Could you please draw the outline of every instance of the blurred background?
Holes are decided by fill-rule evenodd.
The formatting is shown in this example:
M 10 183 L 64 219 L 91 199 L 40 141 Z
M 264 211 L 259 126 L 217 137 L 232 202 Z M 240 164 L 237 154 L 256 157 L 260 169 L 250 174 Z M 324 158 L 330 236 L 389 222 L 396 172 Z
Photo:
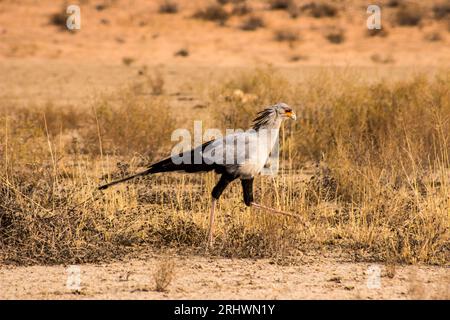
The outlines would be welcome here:
M 0 8 L 0 98 L 40 100 L 49 97 L 61 101 L 79 99 L 99 89 L 106 90 L 129 81 L 155 67 L 168 77 L 168 86 L 176 84 L 180 77 L 207 79 L 212 76 L 220 77 L 231 69 L 268 65 L 292 71 L 293 75 L 299 76 L 315 67 L 331 66 L 366 68 L 371 76 L 384 71 L 390 76 L 412 70 L 429 71 L 447 66 L 450 62 L 450 1 L 442 0 L 423 1 L 387 0 L 372 2 L 358 0 L 338 1 L 331 0 L 315 1 L 287 0 L 156 0 L 95 0 L 65 1 L 1 0 Z M 72 4 L 79 5 L 81 12 L 81 30 L 69 31 L 66 26 L 66 7 Z M 369 4 L 378 4 L 381 9 L 382 30 L 367 30 L 366 21 L 370 15 L 366 11 Z

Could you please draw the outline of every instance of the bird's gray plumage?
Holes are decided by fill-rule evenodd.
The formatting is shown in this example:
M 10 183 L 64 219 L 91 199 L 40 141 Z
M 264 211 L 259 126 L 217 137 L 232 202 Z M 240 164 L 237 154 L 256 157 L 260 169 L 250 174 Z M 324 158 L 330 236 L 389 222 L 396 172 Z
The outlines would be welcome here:
M 279 130 L 286 111 L 292 113 L 292 109 L 284 103 L 280 103 L 267 108 L 260 112 L 254 120 L 252 128 L 244 132 L 234 133 L 214 141 L 203 150 L 203 158 L 206 163 L 213 163 L 224 166 L 226 172 L 237 178 L 246 179 L 250 178 L 260 173 L 266 164 L 273 149 L 278 141 Z

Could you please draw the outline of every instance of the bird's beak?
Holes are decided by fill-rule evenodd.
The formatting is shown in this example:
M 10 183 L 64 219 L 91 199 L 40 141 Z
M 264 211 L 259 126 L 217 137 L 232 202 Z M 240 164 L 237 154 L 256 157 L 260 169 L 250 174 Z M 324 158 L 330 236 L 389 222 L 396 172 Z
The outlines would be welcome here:
M 291 111 L 290 112 L 286 112 L 286 116 L 294 120 L 298 119 L 297 118 L 295 112 Z

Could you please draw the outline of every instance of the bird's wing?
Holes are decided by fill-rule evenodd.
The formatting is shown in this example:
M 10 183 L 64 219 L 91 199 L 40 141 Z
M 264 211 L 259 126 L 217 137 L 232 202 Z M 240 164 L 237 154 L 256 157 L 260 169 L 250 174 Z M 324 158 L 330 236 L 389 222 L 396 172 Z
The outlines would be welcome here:
M 269 154 L 266 162 L 263 169 L 263 174 L 266 175 L 273 175 L 277 174 L 279 167 L 279 147 L 278 143 L 275 143 L 272 148 L 272 149 Z
M 239 132 L 227 135 L 225 137 L 215 140 L 203 150 L 203 158 L 206 163 L 214 163 L 228 167 L 233 166 L 238 166 L 255 157 L 258 146 L 258 138 L 256 133 L 247 131 L 245 132 Z

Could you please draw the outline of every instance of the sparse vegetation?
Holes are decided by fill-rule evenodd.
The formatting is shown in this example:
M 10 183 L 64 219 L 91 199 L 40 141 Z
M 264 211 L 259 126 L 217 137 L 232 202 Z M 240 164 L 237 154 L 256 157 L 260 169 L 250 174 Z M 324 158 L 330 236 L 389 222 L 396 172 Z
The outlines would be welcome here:
M 401 0 L 390 0 L 387 2 L 387 6 L 392 8 L 396 8 L 396 7 L 400 6 L 401 2 Z
M 381 38 L 387 37 L 389 33 L 385 27 L 384 27 L 380 29 L 367 29 L 367 35 L 371 37 L 383 37 Z
M 325 34 L 325 38 L 331 43 L 334 44 L 340 44 L 344 42 L 345 40 L 345 35 L 343 30 L 341 29 L 335 29 L 330 31 Z
M 164 0 L 160 5 L 158 11 L 159 13 L 166 14 L 173 14 L 178 13 L 179 7 L 178 9 L 178 4 L 172 0 Z
M 58 27 L 62 30 L 68 30 L 66 24 L 67 16 L 64 9 L 59 12 L 57 12 L 51 15 L 50 18 L 50 24 L 54 25 Z
M 288 10 L 289 16 L 293 19 L 294 19 L 298 18 L 300 14 L 300 10 L 299 6 L 294 3 L 288 8 Z
M 217 0 L 217 1 L 220 5 L 233 4 L 241 4 L 246 2 L 246 0 Z
M 265 23 L 263 19 L 261 17 L 257 16 L 250 16 L 250 17 L 246 19 L 243 23 L 240 28 L 245 31 L 254 31 L 260 28 L 261 28 L 265 27 Z
M 442 34 L 437 31 L 433 31 L 425 34 L 424 39 L 430 42 L 436 42 L 444 40 Z
M 199 10 L 194 14 L 194 18 L 201 19 L 209 21 L 213 21 L 223 25 L 228 20 L 230 16 L 229 14 L 221 5 L 217 4 L 212 4 L 204 8 Z
M 335 6 L 326 2 L 312 2 L 302 6 L 302 11 L 306 11 L 307 12 L 312 16 L 316 18 L 333 17 L 337 16 L 338 12 L 338 8 Z
M 399 8 L 396 14 L 396 23 L 401 26 L 415 26 L 419 25 L 423 18 L 424 14 L 424 12 L 422 8 L 418 5 L 402 3 Z
M 271 10 L 287 10 L 291 7 L 295 5 L 293 0 L 269 0 L 269 6 Z
M 395 62 L 394 57 L 393 59 L 392 55 L 382 55 L 378 53 L 374 53 L 376 54 L 371 55 L 371 60 L 376 63 L 386 64 L 393 63 Z
M 188 57 L 190 54 L 188 49 L 183 48 L 179 50 L 175 53 L 175 56 L 186 57 Z
M 448 2 L 442 2 L 444 3 L 436 4 L 433 7 L 433 9 L 434 17 L 439 20 L 444 19 L 445 19 L 450 16 L 450 3 Z
M 250 6 L 245 2 L 241 3 L 239 3 L 234 6 L 232 11 L 232 15 L 241 16 L 249 14 L 253 11 L 251 6 Z
M 153 275 L 153 277 L 155 284 L 155 290 L 159 292 L 163 292 L 167 291 L 168 288 L 173 279 L 174 275 L 175 263 L 171 260 L 166 258 L 162 261 L 161 261 Z
M 294 42 L 299 40 L 299 37 L 298 32 L 291 30 L 286 29 L 284 28 L 285 29 L 276 30 L 274 34 L 274 38 L 276 41 L 285 42 Z
M 308 60 L 308 57 L 304 55 L 294 55 L 292 56 L 291 56 L 289 60 L 292 62 L 296 62 L 304 60 Z
M 96 3 L 95 8 L 97 11 L 102 11 L 106 10 L 109 6 L 109 4 L 105 3 L 99 3 L 101 4 L 97 4 Z
M 122 60 L 123 64 L 127 66 L 129 66 L 135 62 L 135 59 L 131 57 L 123 57 Z
M 151 89 L 152 94 L 158 96 L 164 93 L 164 87 L 165 83 L 164 78 L 162 74 L 159 70 L 156 70 L 153 75 L 149 76 L 148 78 Z

